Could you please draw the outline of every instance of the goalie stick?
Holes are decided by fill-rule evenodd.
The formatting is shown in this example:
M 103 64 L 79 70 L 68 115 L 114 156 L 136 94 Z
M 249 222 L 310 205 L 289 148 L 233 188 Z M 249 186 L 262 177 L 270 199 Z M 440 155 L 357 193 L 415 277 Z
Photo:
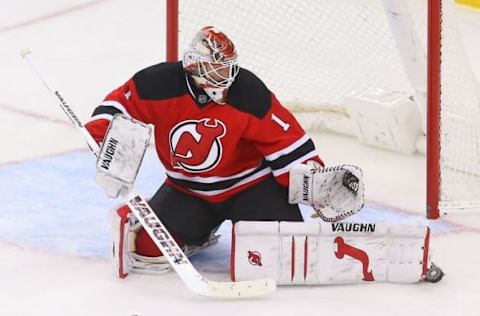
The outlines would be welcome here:
M 146 231 L 188 288 L 195 293 L 204 296 L 210 297 L 227 298 L 248 297 L 259 296 L 271 293 L 276 290 L 276 282 L 272 279 L 263 279 L 235 282 L 218 282 L 209 280 L 203 277 L 195 268 L 173 238 L 164 225 L 159 219 L 148 204 L 146 200 L 142 197 L 133 188 L 124 196 L 126 203 Z M 52 89 L 36 66 L 35 66 L 30 57 L 32 51 L 25 49 L 20 53 L 47 89 L 57 100 L 61 108 L 73 124 L 83 135 L 87 143 L 95 155 L 98 156 L 100 150 L 99 146 L 72 109 L 65 100 L 58 90 Z

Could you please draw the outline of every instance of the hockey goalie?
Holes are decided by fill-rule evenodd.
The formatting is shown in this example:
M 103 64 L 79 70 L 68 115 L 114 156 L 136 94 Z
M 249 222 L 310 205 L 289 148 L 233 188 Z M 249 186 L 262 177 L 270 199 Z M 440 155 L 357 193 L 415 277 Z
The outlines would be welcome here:
M 428 267 L 429 228 L 425 227 L 389 227 L 378 224 L 363 224 L 338 222 L 361 210 L 364 202 L 363 171 L 352 165 L 326 167 L 316 151 L 313 143 L 290 112 L 284 108 L 262 81 L 251 72 L 239 66 L 236 49 L 228 37 L 218 29 L 209 26 L 201 29 L 195 36 L 180 62 L 161 63 L 141 70 L 124 84 L 110 93 L 96 109 L 86 127 L 95 140 L 102 145 L 97 164 L 97 182 L 112 199 L 128 192 L 134 182 L 154 127 L 155 149 L 168 177 L 149 201 L 150 206 L 188 256 L 217 243 L 216 229 L 227 219 L 235 223 L 232 244 L 232 277 L 237 280 L 268 276 L 284 284 L 318 284 L 366 281 L 416 282 L 425 279 Z M 126 206 L 119 206 L 112 213 L 115 270 L 122 279 L 130 273 L 163 273 L 170 269 L 168 262 Z M 304 223 L 298 204 L 311 205 L 322 222 Z

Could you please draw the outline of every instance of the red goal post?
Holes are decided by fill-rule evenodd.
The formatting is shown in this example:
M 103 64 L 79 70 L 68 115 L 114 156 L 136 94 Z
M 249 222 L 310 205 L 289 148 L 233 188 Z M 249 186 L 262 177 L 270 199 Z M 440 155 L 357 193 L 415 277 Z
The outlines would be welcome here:
M 178 0 L 166 0 L 166 61 L 178 61 L 178 50 L 179 52 L 178 39 L 179 28 L 178 19 L 179 5 Z
M 427 186 L 426 209 L 427 218 L 432 219 L 437 219 L 440 215 L 439 203 L 441 178 L 440 173 L 440 105 L 441 81 L 440 77 L 441 65 L 441 4 L 441 0 L 428 0 L 428 27 L 427 64 L 427 138 L 427 148 L 426 157 L 427 171 L 426 178 Z
M 480 122 L 480 89 L 466 57 L 455 19 L 454 0 L 203 0 L 166 0 L 166 54 L 168 62 L 179 60 L 179 51 L 201 26 L 214 25 L 225 31 L 238 46 L 242 65 L 258 74 L 277 95 L 282 102 L 295 113 L 306 129 L 328 129 L 356 136 L 367 144 L 380 133 L 364 124 L 363 129 L 372 129 L 371 135 L 358 135 L 358 129 L 352 131 L 352 122 L 356 116 L 368 115 L 357 103 L 366 95 L 365 91 L 379 93 L 379 99 L 393 94 L 411 102 L 420 126 L 415 127 L 407 120 L 404 127 L 410 138 L 417 133 L 418 139 L 426 139 L 426 211 L 428 218 L 438 218 L 442 212 L 454 209 L 480 208 L 480 132 L 476 122 Z M 418 140 L 414 149 L 411 141 L 405 146 L 395 147 L 390 139 L 382 139 L 389 149 L 407 153 L 422 150 Z M 279 64 L 288 65 L 288 74 L 282 69 L 277 69 Z

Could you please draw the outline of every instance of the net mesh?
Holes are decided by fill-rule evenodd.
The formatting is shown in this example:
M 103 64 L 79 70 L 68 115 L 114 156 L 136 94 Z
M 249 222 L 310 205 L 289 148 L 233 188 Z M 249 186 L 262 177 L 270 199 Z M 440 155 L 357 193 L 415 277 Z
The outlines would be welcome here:
M 415 95 L 415 91 L 405 71 L 394 36 L 389 26 L 383 0 L 181 0 L 180 5 L 180 30 L 179 43 L 180 49 L 186 47 L 195 33 L 204 26 L 213 25 L 225 32 L 236 45 L 242 67 L 249 69 L 259 76 L 276 95 L 282 103 L 297 114 L 306 129 L 337 128 L 346 133 L 352 133 L 343 101 L 344 96 L 373 87 Z M 480 206 L 480 90 L 468 62 L 457 26 L 454 5 L 449 1 L 445 0 L 443 6 L 442 24 L 441 165 L 441 208 Z M 426 57 L 427 23 L 427 11 L 426 0 L 401 0 L 406 2 L 412 18 L 413 28 L 421 43 L 421 56 Z M 343 121 L 336 127 L 335 122 Z

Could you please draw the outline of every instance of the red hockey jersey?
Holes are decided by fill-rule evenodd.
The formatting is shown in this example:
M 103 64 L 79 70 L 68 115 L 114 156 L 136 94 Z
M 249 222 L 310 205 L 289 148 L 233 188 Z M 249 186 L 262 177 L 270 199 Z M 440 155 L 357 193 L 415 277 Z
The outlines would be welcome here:
M 316 152 L 313 143 L 290 112 L 282 106 L 260 79 L 246 69 L 241 69 L 236 79 L 228 91 L 226 104 L 221 105 L 211 101 L 204 91 L 196 87 L 191 77 L 185 73 L 180 62 L 154 65 L 139 72 L 122 86 L 110 93 L 94 112 L 86 127 L 98 142 L 102 141 L 110 120 L 116 113 L 122 113 L 154 126 L 155 144 L 158 156 L 166 170 L 168 183 L 183 191 L 211 202 L 220 202 L 248 188 L 273 174 L 281 185 L 288 186 L 288 172 L 292 165 L 311 160 L 321 161 Z

